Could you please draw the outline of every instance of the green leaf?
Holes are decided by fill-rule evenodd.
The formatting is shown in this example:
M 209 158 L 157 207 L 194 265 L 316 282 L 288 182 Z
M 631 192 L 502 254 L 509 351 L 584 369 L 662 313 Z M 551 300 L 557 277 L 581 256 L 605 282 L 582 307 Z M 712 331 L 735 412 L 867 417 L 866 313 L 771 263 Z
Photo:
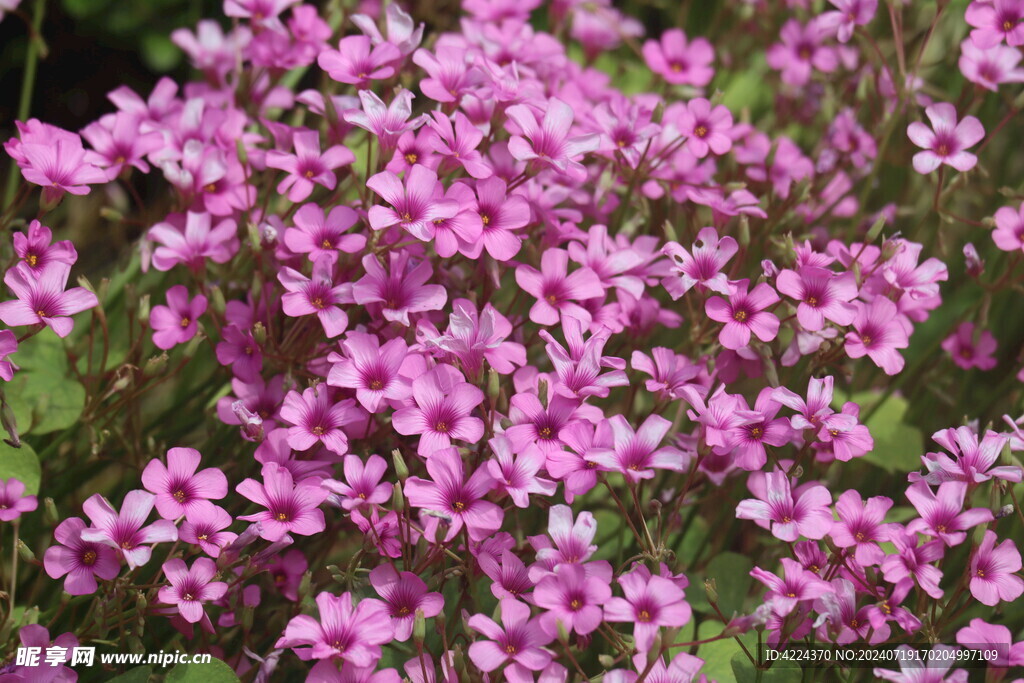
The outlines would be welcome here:
M 737 652 L 731 659 L 731 667 L 737 683 L 789 683 L 794 682 L 799 683 L 802 679 L 802 668 L 795 662 L 776 661 L 770 668 L 758 672 L 749 659 L 743 652 Z
M 5 393 L 13 411 L 20 434 L 43 434 L 68 428 L 76 423 L 85 405 L 85 389 L 81 384 L 69 377 L 68 363 L 63 341 L 50 331 L 46 330 L 21 345 L 11 359 L 20 369 L 11 382 L 5 387 Z
M 7 393 L 20 433 L 44 434 L 68 428 L 77 422 L 84 408 L 86 395 L 84 386 L 64 375 L 47 370 L 38 369 L 18 372 L 12 381 L 8 384 Z
M 20 448 L 14 448 L 0 440 L 0 479 L 16 478 L 25 483 L 25 495 L 36 495 L 39 491 L 41 475 L 39 460 L 32 447 L 23 442 Z
M 736 683 L 736 678 L 731 665 L 732 658 L 737 655 L 746 659 L 746 656 L 734 638 L 725 638 L 700 645 L 697 651 L 696 656 L 704 660 L 705 664 L 701 669 L 700 673 L 706 675 L 707 679 L 716 681 L 720 683 Z M 714 620 L 709 620 L 701 623 L 698 629 L 697 639 L 701 640 L 712 638 L 720 634 L 725 626 L 720 621 Z M 739 636 L 751 653 L 756 655 L 756 634 L 748 633 Z
M 218 659 L 213 659 L 207 664 L 178 664 L 169 672 L 165 680 L 168 683 L 237 683 L 239 679 L 231 668 L 224 662 Z
M 862 458 L 890 473 L 914 471 L 921 468 L 920 456 L 924 451 L 924 438 L 920 430 L 907 424 L 903 420 L 909 406 L 907 400 L 901 397 L 890 395 L 865 423 L 869 430 L 874 441 L 874 448 Z M 870 407 L 877 403 L 882 396 L 877 392 L 859 392 L 848 399 L 866 408 Z M 841 406 L 842 400 L 838 399 L 833 403 L 837 408 Z
M 708 564 L 705 571 L 705 578 L 715 580 L 718 594 L 718 606 L 727 619 L 737 612 L 741 611 L 752 581 L 749 572 L 754 567 L 750 559 L 737 553 L 725 552 L 713 558 Z M 704 612 L 713 612 L 702 584 L 698 583 L 688 589 L 688 596 L 694 609 Z
M 109 683 L 147 683 L 152 675 L 152 667 L 147 665 L 134 668 L 114 678 L 109 679 Z

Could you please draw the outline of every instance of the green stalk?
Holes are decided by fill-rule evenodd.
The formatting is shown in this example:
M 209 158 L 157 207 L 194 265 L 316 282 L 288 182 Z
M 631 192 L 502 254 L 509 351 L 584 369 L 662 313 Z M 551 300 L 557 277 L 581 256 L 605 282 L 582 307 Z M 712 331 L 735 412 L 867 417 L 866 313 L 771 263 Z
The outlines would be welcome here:
M 27 51 L 19 105 L 16 120 L 25 121 L 29 114 L 41 48 L 43 44 L 40 34 L 42 23 L 45 13 L 46 0 L 35 0 L 32 22 Z M 5 210 L 9 210 L 17 189 L 20 176 L 16 162 L 12 159 L 10 166 L 4 197 L 3 206 Z

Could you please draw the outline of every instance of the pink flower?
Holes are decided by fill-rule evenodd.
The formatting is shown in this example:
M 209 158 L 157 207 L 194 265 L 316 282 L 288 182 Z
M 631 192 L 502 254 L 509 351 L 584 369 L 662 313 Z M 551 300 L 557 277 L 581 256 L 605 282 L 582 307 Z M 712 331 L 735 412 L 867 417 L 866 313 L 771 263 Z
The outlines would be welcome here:
M 278 274 L 278 279 L 287 291 L 281 298 L 282 308 L 285 314 L 294 317 L 316 315 L 327 337 L 332 338 L 341 335 L 348 326 L 348 316 L 338 305 L 352 302 L 352 286 L 350 282 L 334 283 L 334 261 L 329 255 L 322 255 L 314 262 L 312 275 L 309 279 L 301 273 L 289 267 L 282 267 Z
M 235 541 L 237 534 L 224 530 L 228 528 L 234 520 L 225 510 L 217 506 L 213 506 L 211 514 L 204 514 L 186 517 L 179 529 L 179 540 L 199 546 L 203 552 L 216 559 L 224 547 Z
M 94 593 L 97 588 L 96 578 L 110 581 L 117 576 L 120 570 L 118 551 L 105 544 L 84 540 L 81 535 L 87 528 L 84 522 L 79 517 L 71 517 L 61 522 L 53 532 L 58 544 L 47 548 L 44 557 L 44 570 L 54 580 L 66 575 L 63 589 L 72 595 L 86 595 Z
M 847 43 L 852 36 L 856 26 L 864 26 L 872 20 L 877 10 L 878 0 L 828 0 L 836 9 L 824 13 L 817 18 L 822 28 L 836 31 L 839 42 Z
M 197 472 L 201 457 L 200 451 L 190 448 L 175 447 L 167 451 L 167 467 L 158 459 L 151 460 L 142 473 L 142 483 L 147 490 L 156 495 L 155 505 L 160 516 L 168 520 L 175 520 L 181 517 L 200 518 L 212 516 L 214 505 L 208 501 L 223 499 L 227 494 L 228 489 L 226 477 L 220 469 L 211 467 Z
M 596 273 L 588 267 L 579 268 L 571 274 L 567 274 L 569 255 L 566 250 L 550 248 L 543 252 L 540 271 L 524 264 L 516 268 L 516 281 L 523 290 L 535 297 L 536 301 L 530 309 L 530 319 L 538 325 L 556 325 L 562 315 L 576 318 L 588 326 L 591 321 L 591 313 L 575 302 L 604 297 L 604 289 Z
M 589 492 L 596 485 L 598 472 L 603 469 L 595 459 L 602 455 L 606 455 L 612 444 L 611 431 L 606 420 L 602 424 L 606 426 L 596 434 L 593 426 L 583 421 L 571 423 L 559 431 L 559 439 L 569 450 L 556 449 L 548 452 L 546 467 L 549 474 L 564 483 L 566 501 L 571 503 L 574 497 Z
M 290 201 L 297 203 L 307 199 L 313 191 L 314 184 L 318 184 L 332 191 L 338 182 L 332 170 L 352 163 L 356 156 L 348 149 L 340 145 L 332 146 L 321 154 L 318 132 L 302 130 L 293 133 L 294 155 L 274 150 L 268 151 L 266 155 L 266 166 L 282 170 L 288 174 L 277 186 L 278 194 L 287 194 Z
M 19 663 L 20 658 L 16 658 L 4 666 L 3 681 L 29 681 L 33 683 L 63 683 L 77 681 L 78 673 L 68 665 L 73 657 L 73 651 L 81 644 L 73 633 L 64 633 L 52 639 L 47 628 L 38 624 L 26 624 L 18 629 L 19 650 L 25 651 L 33 647 L 40 656 L 36 662 Z M 0 13 L 3 8 L 3 0 L 0 0 Z
M 839 67 L 839 60 L 834 48 L 824 46 L 823 41 L 830 28 L 819 19 L 813 19 L 803 26 L 797 19 L 789 19 L 783 27 L 780 34 L 781 42 L 773 44 L 766 53 L 768 66 L 781 72 L 782 82 L 792 86 L 804 86 L 810 79 L 813 68 L 828 74 Z
M 613 597 L 604 604 L 605 620 L 609 622 L 620 622 L 633 623 L 636 648 L 641 652 L 650 652 L 660 627 L 681 627 L 691 619 L 691 609 L 681 588 L 669 579 L 648 572 L 638 568 L 620 576 L 618 582 L 624 593 L 625 598 Z
M 765 602 L 770 603 L 777 614 L 784 616 L 791 614 L 800 602 L 812 601 L 832 591 L 831 586 L 813 573 L 807 570 L 797 561 L 785 557 L 780 560 L 784 571 L 784 579 L 756 566 L 749 574 L 770 589 L 765 596 Z
M 24 496 L 25 484 L 17 478 L 12 477 L 8 479 L 0 479 L 0 521 L 9 522 L 19 518 L 23 512 L 30 512 L 37 508 L 37 498 L 33 495 Z
M 367 181 L 367 186 L 379 195 L 393 207 L 372 206 L 368 214 L 370 226 L 376 231 L 394 225 L 399 225 L 413 236 L 424 241 L 429 241 L 428 224 L 434 221 L 453 218 L 460 208 L 454 200 L 438 198 L 439 183 L 436 173 L 425 166 L 417 164 L 412 167 L 403 183 L 396 174 L 386 171 L 376 174 Z
M 411 102 L 415 96 L 411 91 L 402 89 L 387 106 L 376 94 L 369 90 L 360 90 L 359 97 L 363 108 L 347 111 L 341 115 L 347 122 L 364 129 L 377 136 L 383 151 L 387 152 L 394 149 L 396 143 L 403 133 L 417 128 L 426 121 L 422 116 L 409 120 L 412 110 Z
M 855 490 L 848 490 L 839 496 L 835 506 L 840 519 L 831 526 L 830 535 L 835 545 L 841 548 L 855 548 L 855 560 L 862 566 L 879 565 L 885 556 L 878 543 L 889 540 L 889 525 L 884 524 L 885 513 L 892 507 L 893 501 L 887 497 L 879 496 L 862 501 L 860 493 Z
M 475 614 L 468 619 L 468 626 L 490 640 L 477 640 L 469 646 L 468 654 L 474 665 L 483 672 L 494 671 L 507 662 L 513 662 L 505 671 L 506 678 L 511 678 L 510 674 L 533 678 L 525 671 L 541 671 L 551 663 L 553 655 L 543 647 L 553 639 L 540 625 L 540 617 L 530 618 L 530 606 L 507 597 L 500 602 L 502 627 L 483 614 Z
M 999 249 L 1010 252 L 1020 250 L 1024 251 L 1024 202 L 1015 210 L 1010 207 L 1003 207 L 996 211 L 994 218 L 996 226 L 992 233 L 992 238 Z
M 451 119 L 442 112 L 434 111 L 432 120 L 427 121 L 428 128 L 425 141 L 435 152 L 448 159 L 452 165 L 461 166 L 471 177 L 481 179 L 489 177 L 493 174 L 492 168 L 484 162 L 482 154 L 476 149 L 483 139 L 483 133 L 469 121 L 467 117 L 459 111 L 454 114 L 454 127 Z
M 1009 629 L 1002 625 L 990 624 L 979 618 L 973 618 L 968 626 L 957 631 L 956 639 L 959 644 L 971 649 L 993 649 L 997 651 L 997 658 L 989 661 L 989 666 L 1001 667 L 1012 666 L 1016 667 L 1024 666 L 1024 641 L 1014 643 Z
M 909 532 L 899 524 L 892 524 L 890 528 L 889 538 L 898 552 L 886 556 L 881 563 L 881 570 L 886 581 L 895 585 L 910 577 L 925 592 L 934 599 L 939 599 L 944 595 L 939 585 L 943 573 L 932 564 L 944 555 L 943 543 L 937 539 L 918 545 L 919 535 L 915 532 Z
M 986 529 L 983 540 L 972 557 L 970 572 L 970 589 L 973 596 L 982 603 L 989 606 L 995 606 L 1000 600 L 1012 603 L 1024 593 L 1024 580 L 1015 575 L 1022 569 L 1021 556 L 1012 539 L 1006 539 L 996 546 L 997 537 L 994 531 Z
M 459 101 L 477 79 L 477 73 L 467 59 L 465 50 L 455 46 L 439 45 L 433 54 L 425 49 L 419 49 L 413 55 L 412 61 L 426 71 L 430 76 L 419 81 L 419 86 L 424 95 L 437 102 L 446 103 Z
M 371 39 L 366 36 L 348 36 L 341 39 L 336 50 L 329 49 L 321 52 L 317 59 L 319 65 L 333 80 L 363 88 L 368 86 L 370 80 L 380 80 L 389 78 L 395 74 L 394 63 L 400 59 L 401 55 L 395 46 L 386 42 L 371 46 Z
M 776 338 L 780 324 L 778 317 L 764 310 L 779 302 L 778 294 L 767 283 L 759 283 L 748 294 L 749 280 L 744 279 L 732 283 L 733 288 L 728 301 L 716 296 L 708 299 L 704 307 L 709 318 L 725 324 L 719 335 L 719 341 L 727 349 L 741 349 L 749 343 L 752 331 L 762 342 L 768 342 Z
M 955 460 L 943 453 L 928 453 L 921 458 L 927 470 L 927 474 L 923 476 L 913 472 L 908 476 L 911 482 L 921 480 L 933 485 L 940 484 L 945 481 L 963 481 L 970 484 L 983 482 L 995 478 L 1015 483 L 1020 482 L 1024 474 L 1018 465 L 993 466 L 999 459 L 1008 440 L 1007 436 L 987 429 L 979 444 L 979 434 L 970 427 L 964 426 L 954 429 L 940 430 L 932 435 L 933 439 L 954 455 Z
M 829 506 L 833 499 L 825 487 L 814 484 L 805 484 L 792 491 L 789 477 L 781 471 L 763 473 L 753 473 L 748 480 L 748 487 L 757 498 L 743 500 L 736 507 L 736 518 L 754 520 L 761 528 L 770 529 L 775 537 L 787 542 L 796 541 L 800 536 L 815 540 L 824 538 L 833 526 L 833 518 Z
M 218 571 L 214 562 L 207 558 L 197 558 L 189 569 L 183 560 L 175 558 L 163 563 L 163 571 L 171 585 L 161 587 L 157 595 L 161 603 L 177 606 L 179 614 L 189 623 L 197 623 L 205 616 L 203 603 L 218 600 L 224 596 L 228 589 L 228 583 L 212 580 Z
M 280 416 L 292 425 L 288 430 L 288 444 L 295 450 L 306 450 L 319 443 L 338 456 L 348 453 L 348 439 L 342 427 L 360 420 L 364 414 L 356 406 L 356 402 L 350 398 L 335 403 L 332 389 L 322 386 L 306 388 L 301 394 L 292 390 L 286 395 Z
M 315 599 L 320 613 L 320 622 L 308 615 L 294 616 L 288 623 L 282 636 L 275 644 L 275 648 L 292 648 L 300 659 L 307 661 L 313 659 L 321 660 L 337 658 L 354 667 L 372 667 L 383 655 L 380 646 L 394 639 L 394 630 L 385 603 L 375 599 L 362 599 L 353 607 L 353 596 L 347 592 L 337 596 L 322 591 Z
M 394 630 L 394 639 L 402 643 L 411 637 L 417 612 L 421 610 L 425 618 L 436 617 L 444 608 L 444 599 L 440 593 L 428 592 L 426 583 L 417 575 L 409 571 L 397 572 L 391 564 L 383 564 L 370 571 L 369 580 L 374 589 L 387 605 L 388 610 Z
M 845 347 L 848 357 L 856 359 L 866 355 L 889 376 L 897 374 L 903 369 L 904 360 L 897 350 L 909 347 L 909 337 L 912 327 L 907 319 L 899 313 L 896 305 L 887 298 L 877 297 L 869 304 L 857 302 L 857 313 L 853 323 L 855 330 L 847 333 Z
M 987 48 L 980 48 L 970 38 L 961 42 L 961 56 L 959 60 L 959 69 L 967 80 L 996 93 L 1000 85 L 1006 83 L 1018 83 L 1024 80 L 1024 69 L 1018 67 L 1023 57 L 1019 49 L 1003 45 L 997 45 Z
M 390 500 L 393 486 L 390 482 L 380 482 L 387 469 L 385 460 L 377 455 L 370 455 L 365 465 L 359 457 L 349 454 L 344 459 L 345 484 L 330 479 L 321 484 L 333 493 L 341 497 L 341 506 L 347 511 L 366 505 L 380 505 Z
M 6 359 L 12 354 L 16 352 L 18 348 L 17 337 L 9 330 L 0 330 L 0 379 L 7 381 L 11 381 L 15 372 L 18 368 L 13 362 Z
M 125 112 L 120 112 L 105 116 L 82 129 L 81 133 L 95 151 L 86 153 L 86 158 L 97 166 L 106 168 L 110 180 L 116 179 L 126 167 L 133 167 L 144 173 L 150 172 L 150 165 L 143 159 L 148 155 L 161 150 L 164 144 L 163 135 L 158 131 L 142 127 L 142 118 L 138 115 Z
M 81 530 L 81 541 L 102 544 L 113 548 L 123 556 L 132 570 L 148 563 L 153 550 L 148 544 L 177 541 L 177 530 L 173 522 L 162 519 L 145 526 L 156 499 L 153 494 L 142 490 L 132 490 L 125 496 L 120 513 L 114 509 L 106 499 L 99 494 L 95 494 L 85 501 L 82 508 L 93 524 L 91 528 Z
M 949 672 L 949 670 L 957 660 L 958 648 L 937 644 L 923 653 L 908 645 L 899 645 L 894 656 L 899 663 L 900 672 L 875 667 L 871 672 L 876 678 L 901 683 L 968 683 L 968 672 L 962 668 Z
M 597 530 L 597 523 L 593 513 L 586 511 L 581 511 L 574 521 L 572 509 L 567 505 L 552 505 L 549 510 L 547 536 L 535 536 L 528 538 L 536 553 L 536 563 L 530 567 L 529 573 L 531 580 L 537 581 L 553 572 L 558 565 L 585 563 L 599 548 L 594 543 Z
M 531 220 L 530 208 L 526 199 L 518 194 L 507 195 L 507 183 L 496 175 L 476 183 L 477 206 L 476 210 L 481 225 L 480 238 L 467 246 L 462 252 L 471 258 L 477 258 L 484 248 L 493 259 L 500 261 L 508 261 L 519 253 L 521 246 L 521 238 L 516 231 L 528 225 Z
M 17 145 L 17 154 L 8 151 L 18 164 L 25 180 L 43 187 L 43 202 L 55 205 L 66 191 L 76 195 L 84 195 L 90 193 L 87 185 L 108 183 L 108 176 L 105 171 L 91 163 L 78 135 L 62 131 L 61 135 L 50 138 L 34 137 Z
M 714 59 L 714 51 L 710 43 L 705 38 L 695 38 L 690 41 L 681 29 L 669 29 L 662 34 L 659 40 L 649 40 L 644 43 L 642 51 L 644 59 L 651 70 L 661 76 L 671 84 L 703 87 L 709 84 L 715 72 L 711 65 Z
M 167 290 L 167 306 L 153 306 L 150 316 L 150 325 L 153 330 L 153 342 L 158 348 L 166 350 L 192 339 L 196 334 L 198 327 L 198 318 L 207 310 L 207 298 L 199 293 L 194 299 L 189 300 L 187 288 L 183 285 L 176 285 Z
M 558 623 L 568 632 L 586 635 L 597 629 L 603 619 L 602 607 L 613 597 L 608 580 L 587 571 L 587 566 L 576 564 L 561 564 L 556 567 L 553 573 L 541 579 L 533 593 L 534 603 L 547 611 L 541 617 L 540 624 L 547 634 L 553 638 L 558 636 Z
M 350 235 L 343 234 L 354 226 L 358 220 L 356 212 L 346 206 L 334 206 L 326 217 L 323 209 L 316 204 L 310 203 L 302 206 L 295 214 L 293 220 L 296 227 L 285 229 L 283 237 L 284 243 L 293 252 L 299 254 L 308 254 L 310 261 L 316 262 L 321 256 L 327 256 L 332 264 L 337 261 L 339 251 L 346 253 L 356 253 L 362 251 L 366 244 L 366 237 L 360 234 Z
M 909 125 L 907 131 L 912 142 L 925 150 L 914 155 L 913 164 L 915 171 L 924 174 L 931 173 L 944 163 L 960 171 L 968 171 L 977 164 L 977 157 L 965 150 L 981 141 L 985 136 L 984 128 L 976 117 L 967 116 L 958 123 L 956 108 L 950 103 L 936 103 L 926 108 L 926 114 L 932 124 L 932 129 L 920 122 L 914 122 Z
M 486 467 L 481 467 L 467 479 L 461 457 L 456 448 L 445 448 L 433 452 L 426 462 L 427 472 L 433 480 L 426 480 L 413 475 L 406 481 L 404 492 L 411 506 L 437 513 L 429 520 L 435 524 L 439 518 L 447 521 L 449 527 L 443 541 L 451 541 L 465 526 L 472 541 L 481 541 L 500 529 L 503 519 L 503 512 L 500 507 L 482 499 L 493 487 L 494 481 Z
M 261 473 L 263 480 L 262 484 L 248 477 L 235 488 L 238 493 L 266 509 L 255 514 L 239 516 L 238 519 L 260 523 L 259 536 L 274 543 L 290 533 L 309 537 L 323 531 L 326 527 L 323 513 L 318 507 L 329 495 L 328 490 L 321 487 L 319 478 L 306 479 L 295 483 L 290 472 L 285 468 L 273 463 L 268 463 L 263 466 Z
M 993 520 L 994 516 L 988 508 L 963 509 L 967 490 L 967 484 L 959 481 L 948 481 L 940 484 L 936 493 L 922 480 L 911 485 L 906 491 L 906 495 L 921 517 L 911 521 L 907 526 L 908 531 L 921 533 L 941 539 L 945 545 L 950 547 L 961 544 L 966 538 L 966 531 L 976 526 Z
M 97 306 L 99 302 L 95 294 L 82 287 L 76 287 L 65 291 L 71 268 L 64 264 L 55 264 L 37 277 L 27 266 L 19 262 L 15 267 L 6 271 L 4 281 L 16 296 L 16 300 L 0 302 L 0 320 L 9 326 L 42 325 L 49 327 L 60 337 L 65 337 L 73 330 L 74 322 L 70 316 Z
M 359 403 L 370 413 L 382 412 L 388 404 L 400 401 L 410 396 L 411 389 L 406 379 L 400 375 L 400 371 L 409 354 L 409 350 L 404 340 L 399 337 L 389 340 L 381 347 L 378 336 L 359 332 L 351 332 L 341 344 L 346 355 L 331 353 L 328 358 L 332 365 L 326 382 L 331 386 L 354 389 Z
M 375 46 L 386 42 L 396 47 L 403 58 L 414 52 L 421 42 L 425 26 L 421 22 L 417 28 L 412 17 L 397 4 L 388 4 L 384 12 L 387 37 L 383 36 L 377 26 L 377 18 L 362 14 L 355 14 L 351 16 L 352 21 L 362 32 L 370 37 Z
M 677 125 L 680 133 L 687 136 L 686 145 L 696 158 L 702 159 L 708 155 L 709 151 L 716 155 L 723 155 L 731 149 L 732 141 L 729 132 L 733 124 L 732 114 L 723 104 L 712 107 L 710 102 L 703 98 L 695 98 L 686 103 L 685 109 L 680 110 Z
M 508 144 L 509 152 L 519 161 L 532 161 L 541 166 L 550 166 L 577 182 L 581 182 L 587 178 L 587 171 L 576 158 L 598 148 L 599 136 L 594 133 L 569 138 L 574 116 L 573 110 L 566 102 L 552 97 L 547 103 L 542 122 L 538 121 L 533 111 L 526 105 L 519 104 L 509 107 L 506 111 L 508 118 L 515 126 Z
M 485 463 L 496 484 L 495 488 L 502 490 L 510 496 L 515 506 L 521 508 L 529 507 L 529 497 L 531 493 L 546 497 L 554 495 L 556 488 L 555 482 L 538 476 L 538 472 L 545 466 L 545 454 L 536 446 L 531 444 L 519 451 L 518 456 L 514 455 L 511 443 L 505 436 L 499 435 L 489 440 L 489 445 L 494 457 Z
M 410 313 L 419 313 L 441 309 L 447 300 L 447 291 L 442 285 L 425 285 L 433 273 L 430 261 L 412 261 L 408 252 L 390 251 L 389 256 L 389 271 L 385 270 L 375 256 L 371 254 L 364 256 L 362 263 L 367 274 L 353 285 L 352 294 L 357 304 L 364 305 L 371 304 L 373 309 L 379 310 L 386 320 L 410 326 Z
M 635 431 L 623 415 L 614 415 L 609 421 L 613 436 L 613 450 L 609 452 L 601 452 L 590 455 L 592 460 L 610 470 L 621 472 L 629 482 L 635 484 L 644 479 L 654 478 L 656 469 L 665 469 L 675 471 L 685 471 L 688 459 L 682 452 L 673 447 L 660 445 L 671 427 L 670 421 L 658 415 L 650 415 L 639 428 Z
M 782 270 L 777 277 L 776 286 L 780 292 L 800 302 L 797 308 L 797 316 L 801 325 L 808 331 L 819 331 L 824 325 L 824 320 L 827 319 L 840 326 L 851 325 L 858 309 L 849 302 L 857 296 L 857 285 L 853 271 L 836 274 L 826 269 L 810 266 L 803 266 L 798 271 Z
M 474 304 L 466 299 L 456 299 L 452 305 L 453 310 L 445 334 L 437 333 L 435 328 L 428 327 L 421 322 L 417 332 L 418 339 L 429 348 L 435 348 L 456 359 L 462 370 L 472 377 L 479 377 L 485 361 L 490 368 L 501 374 L 507 375 L 526 364 L 526 351 L 522 344 L 506 340 L 512 334 L 512 327 L 508 320 L 487 302 L 479 312 Z
M 224 219 L 215 227 L 211 229 L 211 215 L 207 213 L 198 213 L 188 212 L 182 225 L 181 214 L 174 214 L 168 217 L 168 222 L 159 223 L 149 230 L 147 237 L 161 245 L 154 250 L 152 258 L 153 266 L 159 271 L 168 271 L 180 262 L 194 271 L 198 271 L 204 267 L 206 258 L 218 264 L 226 263 L 238 251 L 237 224 L 232 218 Z
M 738 245 L 732 237 L 727 236 L 719 239 L 717 230 L 711 226 L 700 229 L 691 252 L 675 242 L 669 242 L 662 251 L 673 260 L 674 274 L 661 282 L 675 301 L 696 285 L 700 291 L 707 289 L 726 295 L 730 294 L 728 277 L 721 270 L 738 251 Z
M 59 264 L 70 266 L 74 265 L 78 257 L 77 253 L 72 243 L 66 240 L 52 243 L 52 232 L 48 227 L 44 226 L 37 220 L 32 220 L 28 227 L 27 234 L 20 232 L 15 232 L 13 236 L 14 252 L 36 277 L 41 276 L 44 271 L 50 267 Z
M 1024 17 L 1024 0 L 1001 0 L 983 1 L 976 0 L 969 5 L 965 14 L 965 21 L 973 27 L 970 36 L 975 45 L 981 48 L 990 48 L 1004 41 L 1011 46 L 1024 46 L 1024 26 L 1021 22 Z
M 569 347 L 568 351 L 545 330 L 540 331 L 540 336 L 546 340 L 545 350 L 554 367 L 558 381 L 552 386 L 555 392 L 567 398 L 583 400 L 587 396 L 607 397 L 612 387 L 628 385 L 629 379 L 624 371 L 625 363 L 622 359 L 603 356 L 602 352 L 610 336 L 610 331 L 606 326 L 584 342 L 582 337 L 583 325 L 576 317 L 564 317 L 562 321 L 562 329 Z M 603 372 L 603 368 L 611 368 L 610 372 Z
M 417 452 L 424 457 L 430 456 L 436 451 L 450 447 L 453 439 L 476 443 L 483 435 L 483 420 L 472 416 L 474 408 L 483 402 L 484 394 L 480 389 L 466 382 L 461 374 L 451 366 L 440 365 L 412 381 L 413 405 L 396 411 L 392 417 L 392 425 L 399 434 L 408 435 L 420 434 L 420 438 Z
M 956 332 L 945 339 L 942 343 L 942 347 L 952 358 L 955 364 L 964 370 L 968 370 L 975 367 L 981 370 L 990 370 L 996 366 L 997 361 L 993 356 L 997 346 L 994 336 L 987 330 L 982 330 L 975 341 L 974 324 L 969 322 L 962 322 L 957 328 Z

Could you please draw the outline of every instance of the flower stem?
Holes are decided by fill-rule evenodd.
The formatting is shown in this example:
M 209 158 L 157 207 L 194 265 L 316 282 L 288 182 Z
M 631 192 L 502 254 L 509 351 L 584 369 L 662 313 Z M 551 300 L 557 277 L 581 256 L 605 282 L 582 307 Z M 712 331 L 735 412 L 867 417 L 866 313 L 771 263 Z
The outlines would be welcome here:
M 45 12 L 46 0 L 35 0 L 30 34 L 26 54 L 24 72 L 16 121 L 25 121 L 29 114 L 36 76 L 40 51 L 43 44 L 39 36 L 42 23 Z M 7 183 L 4 195 L 3 206 L 6 208 L 10 206 L 17 191 L 20 175 L 16 161 L 12 159 L 7 179 Z

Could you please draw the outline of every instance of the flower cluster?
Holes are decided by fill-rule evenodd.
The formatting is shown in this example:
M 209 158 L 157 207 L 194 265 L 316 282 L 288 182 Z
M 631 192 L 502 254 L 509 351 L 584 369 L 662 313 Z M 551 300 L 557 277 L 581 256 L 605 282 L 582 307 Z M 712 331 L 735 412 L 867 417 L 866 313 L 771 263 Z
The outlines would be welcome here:
M 610 3 L 463 0 L 461 20 L 432 34 L 397 2 L 366 2 L 343 16 L 296 0 L 224 0 L 230 30 L 210 18 L 172 35 L 201 77 L 184 85 L 165 78 L 141 96 L 123 86 L 107 95 L 113 110 L 76 134 L 30 118 L 4 146 L 22 180 L 0 222 L 14 230 L 0 311 L 0 395 L 10 450 L 28 447 L 35 482 L 20 470 L 0 487 L 0 521 L 20 524 L 46 492 L 42 561 L 16 536 L 16 551 L 63 586 L 33 587 L 29 598 L 68 642 L 190 643 L 256 680 L 364 681 L 447 680 L 674 682 L 759 676 L 771 666 L 764 645 L 935 642 L 1000 652 L 990 681 L 1024 662 L 1022 623 L 1011 605 L 1021 597 L 1021 423 L 1003 414 L 1021 409 L 1019 290 L 1024 277 L 1024 205 L 993 207 L 988 177 L 1018 168 L 998 150 L 1015 115 L 1020 71 L 1024 2 L 975 0 L 963 13 L 891 2 L 882 46 L 875 0 L 736 2 L 717 10 L 749 29 L 731 45 L 672 28 L 643 40 L 644 26 Z M 146 222 L 124 271 L 67 287 L 79 253 L 51 230 L 80 198 L 89 194 L 112 220 Z M 972 84 L 956 104 L 933 99 L 946 85 L 930 51 L 953 23 L 963 35 L 958 76 Z M 70 423 L 46 430 L 68 397 L 32 388 L 59 376 L 86 395 Z M 775 98 L 749 100 L 735 68 L 756 58 Z M 628 54 L 641 83 L 602 70 L 604 55 Z M 23 620 L 20 641 L 49 643 L 49 631 Z M 912 668 L 874 671 L 890 680 L 922 680 Z M 967 671 L 934 668 L 928 680 L 962 680 Z M 8 594 L 25 600 L 15 563 Z M 938 448 L 922 454 L 926 427 Z M 20 218 L 37 197 L 38 219 Z

